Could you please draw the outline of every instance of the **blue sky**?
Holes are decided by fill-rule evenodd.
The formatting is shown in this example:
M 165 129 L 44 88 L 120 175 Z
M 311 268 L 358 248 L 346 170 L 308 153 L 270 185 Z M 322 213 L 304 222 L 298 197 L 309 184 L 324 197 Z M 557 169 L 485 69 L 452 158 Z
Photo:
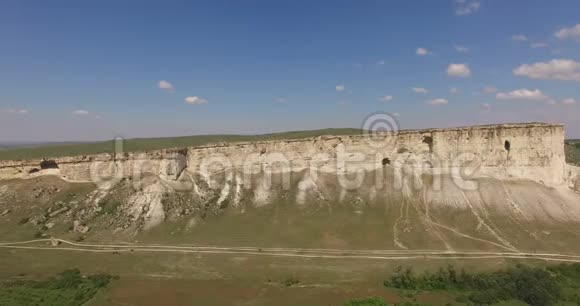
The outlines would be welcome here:
M 51 141 L 108 139 L 116 136 L 133 137 L 169 136 L 214 133 L 258 133 L 331 127 L 360 127 L 366 116 L 377 111 L 394 112 L 402 128 L 442 127 L 503 122 L 542 121 L 566 123 L 568 137 L 580 137 L 580 2 L 576 0 L 549 1 L 531 0 L 497 1 L 487 0 L 265 1 L 252 0 L 174 1 L 9 1 L 0 1 L 0 141 Z M 424 88 L 426 93 L 415 92 L 412 88 Z

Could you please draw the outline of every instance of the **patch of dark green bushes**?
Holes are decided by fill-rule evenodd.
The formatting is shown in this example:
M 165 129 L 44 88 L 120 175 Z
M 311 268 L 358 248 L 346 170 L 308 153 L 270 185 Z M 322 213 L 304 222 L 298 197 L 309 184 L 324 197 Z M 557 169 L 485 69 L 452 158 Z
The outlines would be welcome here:
M 385 286 L 399 289 L 412 290 L 451 290 L 464 292 L 460 299 L 466 299 L 475 304 L 484 305 L 512 299 L 517 299 L 534 306 L 552 305 L 559 301 L 577 302 L 579 300 L 577 292 L 580 287 L 580 264 L 564 265 L 564 264 L 545 268 L 533 267 L 518 265 L 508 270 L 484 273 L 469 273 L 463 270 L 458 272 L 453 266 L 442 268 L 435 273 L 427 272 L 420 274 L 415 274 L 411 268 L 398 268 L 390 279 L 384 282 Z M 571 288 L 576 290 L 566 290 Z
M 118 201 L 113 200 L 109 200 L 107 201 L 102 201 L 98 204 L 100 208 L 99 214 L 102 214 L 111 215 L 115 214 L 120 204 Z
M 81 305 L 92 299 L 99 290 L 108 286 L 112 279 L 117 278 L 107 274 L 99 274 L 83 276 L 78 269 L 71 269 L 62 272 L 56 277 L 45 280 L 20 280 L 0 282 L 0 305 L 56 305 L 60 306 L 75 305 Z
M 289 277 L 283 281 L 283 285 L 287 287 L 289 287 L 297 285 L 301 282 L 300 281 L 292 277 Z
M 381 298 L 375 297 L 370 297 L 366 298 L 354 299 L 345 303 L 344 306 L 385 306 L 389 305 Z

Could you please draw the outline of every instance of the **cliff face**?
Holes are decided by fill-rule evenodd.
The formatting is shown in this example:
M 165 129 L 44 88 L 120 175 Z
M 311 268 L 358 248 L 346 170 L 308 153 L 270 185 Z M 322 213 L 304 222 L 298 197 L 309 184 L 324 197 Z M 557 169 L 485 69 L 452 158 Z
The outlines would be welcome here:
M 204 176 L 229 169 L 241 169 L 247 176 L 261 171 L 280 172 L 293 172 L 311 169 L 327 173 L 348 173 L 378 169 L 387 166 L 413 173 L 448 174 L 463 177 L 491 177 L 501 179 L 528 179 L 550 186 L 556 186 L 572 182 L 572 170 L 565 164 L 564 145 L 564 130 L 562 125 L 532 123 L 528 124 L 511 124 L 442 129 L 412 130 L 383 135 L 365 136 L 325 136 L 309 139 L 298 140 L 224 144 L 138 153 L 127 153 L 114 156 L 107 154 L 38 160 L 0 162 L 0 179 L 30 178 L 42 175 L 58 175 L 66 180 L 74 182 L 97 182 L 116 178 L 139 177 L 147 173 L 156 175 L 166 180 L 177 180 L 184 172 L 200 174 Z
M 125 237 L 170 232 L 187 241 L 209 245 L 220 241 L 230 245 L 281 244 L 303 247 L 306 240 L 309 246 L 335 248 L 334 242 L 340 241 L 339 247 L 431 249 L 468 249 L 535 250 L 541 245 L 543 249 L 568 251 L 575 243 L 580 225 L 580 204 L 579 181 L 580 168 L 565 164 L 563 126 L 536 123 L 404 131 L 385 135 L 327 136 L 298 140 L 221 144 L 138 153 L 121 153 L 0 163 L 0 178 L 33 180 L 0 180 L 0 212 L 7 212 L 2 220 L 15 225 L 24 218 L 42 230 L 49 228 L 52 235 L 88 234 L 100 238 L 124 241 Z M 11 235 L 10 228 L 0 229 L 0 236 Z

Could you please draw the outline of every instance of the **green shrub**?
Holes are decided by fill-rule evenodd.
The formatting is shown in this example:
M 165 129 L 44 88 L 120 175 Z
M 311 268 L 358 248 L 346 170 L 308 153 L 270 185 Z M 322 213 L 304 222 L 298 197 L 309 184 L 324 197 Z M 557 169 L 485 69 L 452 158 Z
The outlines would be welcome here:
M 283 284 L 287 287 L 293 286 L 299 284 L 300 282 L 300 281 L 294 278 L 291 277 L 284 280 Z
M 99 206 L 101 209 L 99 213 L 102 214 L 112 215 L 115 214 L 120 204 L 118 201 L 108 200 L 110 201 L 105 201 L 99 202 Z
M 541 306 L 552 305 L 561 298 L 561 285 L 562 279 L 572 279 L 580 280 L 580 265 L 555 268 L 548 270 L 534 267 L 518 266 L 509 270 L 489 273 L 471 274 L 464 271 L 458 273 L 451 265 L 434 273 L 425 272 L 421 275 L 415 275 L 410 268 L 404 269 L 398 267 L 390 280 L 384 282 L 384 286 L 408 290 L 460 290 L 473 291 L 467 298 L 475 304 L 491 304 L 510 299 L 518 299 L 534 306 Z
M 83 281 L 83 277 L 82 277 L 79 269 L 70 269 L 64 271 L 60 274 L 60 278 L 56 281 L 55 286 L 56 284 L 56 288 L 62 289 L 71 288 L 78 288 L 78 287 Z
M 368 297 L 366 298 L 354 299 L 346 302 L 344 305 L 347 306 L 387 306 L 386 302 L 381 298 L 375 297 Z
M 555 277 L 551 276 L 547 271 L 539 268 L 520 268 L 512 270 L 511 278 L 514 283 L 515 295 L 517 298 L 533 306 L 537 305 L 538 306 L 551 305 L 558 301 L 561 295 L 561 289 L 556 280 Z
M 82 305 L 94 297 L 98 290 L 107 286 L 114 277 L 106 274 L 100 274 L 83 277 L 78 269 L 71 269 L 62 272 L 57 277 L 46 280 L 21 280 L 0 282 L 0 305 L 52 305 L 65 306 Z
M 112 279 L 116 278 L 112 276 L 107 274 L 97 274 L 95 275 L 88 276 L 88 278 L 96 287 L 101 288 L 105 287 L 109 284 Z M 118 276 L 115 277 L 118 279 Z

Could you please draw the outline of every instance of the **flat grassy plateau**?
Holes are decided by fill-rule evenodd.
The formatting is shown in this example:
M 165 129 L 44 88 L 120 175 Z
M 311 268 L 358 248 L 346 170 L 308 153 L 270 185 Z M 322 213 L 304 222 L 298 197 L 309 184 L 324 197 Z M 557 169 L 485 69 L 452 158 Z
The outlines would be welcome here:
M 176 137 L 158 138 L 142 138 L 128 139 L 124 141 L 124 152 L 139 152 L 162 149 L 198 146 L 215 143 L 224 143 L 277 140 L 290 139 L 300 139 L 320 136 L 325 135 L 357 135 L 361 133 L 361 129 L 347 128 L 340 128 L 334 129 L 326 129 L 303 131 L 296 131 L 258 135 L 203 135 Z M 62 157 L 71 156 L 89 155 L 114 152 L 114 140 L 90 143 L 43 146 L 0 150 L 0 160 L 19 160 Z
M 353 128 L 331 128 L 327 129 L 284 132 L 259 135 L 202 135 L 175 137 L 157 138 L 137 138 L 124 140 L 124 152 L 141 152 L 153 150 L 198 146 L 216 143 L 225 143 L 292 139 L 301 139 L 326 135 L 332 136 L 351 135 L 360 135 L 362 130 Z M 114 140 L 90 143 L 47 145 L 43 145 L 31 147 L 15 148 L 4 148 L 0 150 L 0 160 L 20 160 L 63 157 L 68 156 L 74 156 L 89 155 L 114 152 Z M 566 161 L 571 164 L 580 165 L 580 140 L 574 139 L 566 141 L 565 149 Z

